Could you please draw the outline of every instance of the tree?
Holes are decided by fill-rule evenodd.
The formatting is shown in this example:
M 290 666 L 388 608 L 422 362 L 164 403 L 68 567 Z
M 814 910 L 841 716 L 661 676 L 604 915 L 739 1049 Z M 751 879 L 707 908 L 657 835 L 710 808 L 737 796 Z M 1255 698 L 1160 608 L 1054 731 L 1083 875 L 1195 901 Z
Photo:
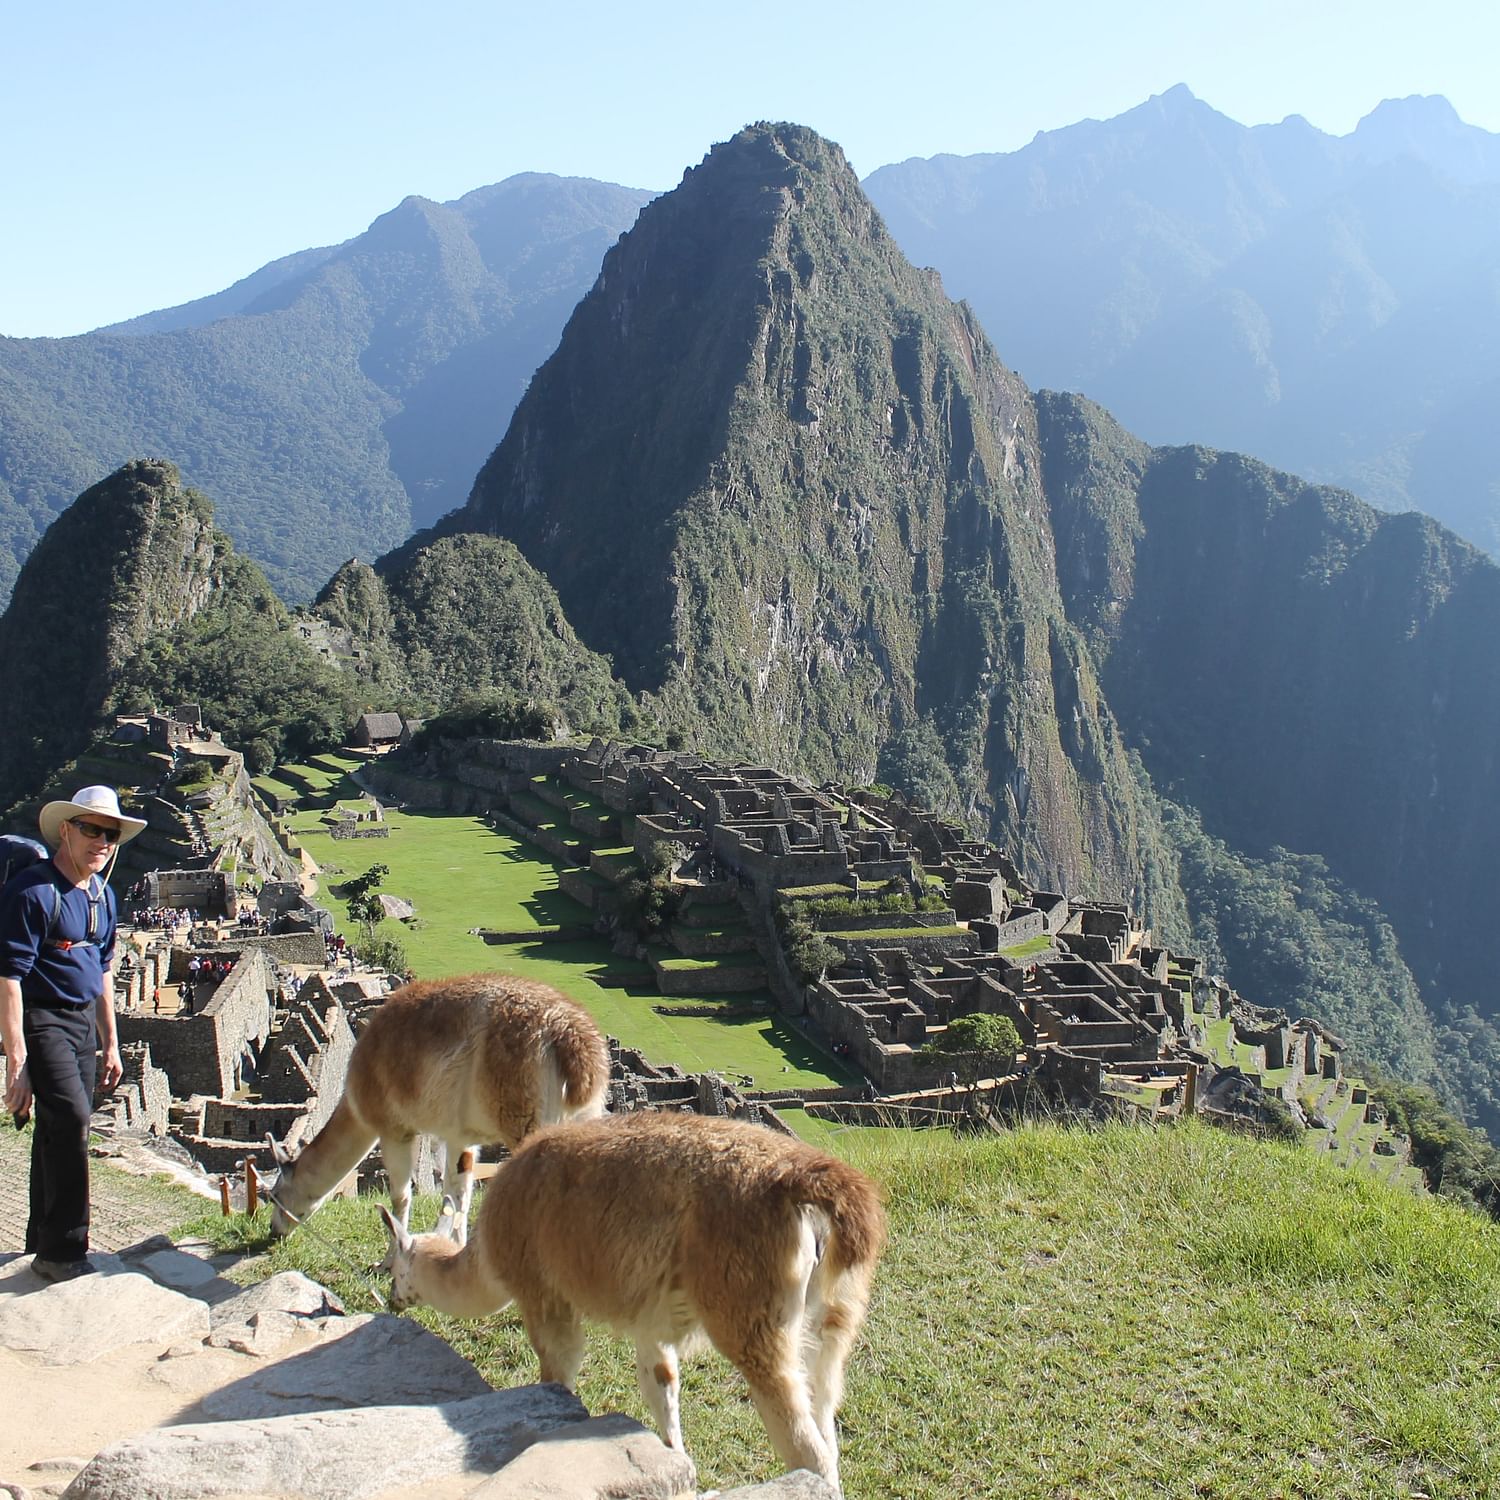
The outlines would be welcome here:
M 986 1013 L 977 1013 L 954 1018 L 940 1035 L 920 1049 L 919 1056 L 928 1061 L 949 1061 L 953 1071 L 967 1082 L 1008 1069 L 1020 1047 L 1021 1040 L 1014 1022 L 1007 1017 Z
M 372 865 L 362 876 L 343 884 L 342 892 L 351 920 L 360 924 L 367 940 L 373 939 L 375 926 L 384 919 L 385 911 L 378 894 L 378 888 L 389 871 L 385 864 Z

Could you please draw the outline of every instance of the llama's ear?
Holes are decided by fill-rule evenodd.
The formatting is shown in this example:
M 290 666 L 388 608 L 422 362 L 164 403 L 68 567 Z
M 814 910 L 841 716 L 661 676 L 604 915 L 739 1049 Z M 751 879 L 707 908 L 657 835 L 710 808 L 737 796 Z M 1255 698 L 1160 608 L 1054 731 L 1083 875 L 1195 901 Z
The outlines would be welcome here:
M 289 1165 L 292 1159 L 291 1155 L 281 1143 L 277 1141 L 271 1133 L 267 1132 L 265 1139 L 277 1168 L 284 1168 Z
M 439 1218 L 434 1233 L 456 1241 L 458 1237 L 458 1227 L 457 1223 L 458 1209 L 457 1203 L 451 1195 L 444 1195 Z
M 412 1239 L 409 1233 L 399 1222 L 385 1205 L 378 1205 L 380 1215 L 384 1221 L 391 1247 L 404 1253 L 410 1250 Z

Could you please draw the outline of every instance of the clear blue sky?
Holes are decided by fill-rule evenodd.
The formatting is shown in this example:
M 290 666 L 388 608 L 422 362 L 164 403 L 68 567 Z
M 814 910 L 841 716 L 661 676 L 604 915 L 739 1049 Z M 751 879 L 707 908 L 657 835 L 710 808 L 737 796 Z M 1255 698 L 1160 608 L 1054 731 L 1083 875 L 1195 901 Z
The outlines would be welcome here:
M 1053 0 L 782 5 L 476 0 L 0 0 L 0 138 L 5 142 L 5 221 L 0 226 L 0 334 L 65 335 L 216 291 L 274 257 L 353 236 L 411 192 L 442 200 L 521 171 L 539 170 L 667 189 L 716 142 L 754 119 L 794 119 L 838 140 L 861 175 L 905 157 L 1017 149 L 1040 130 L 1119 113 L 1179 82 L 1228 116 L 1250 125 L 1302 114 L 1323 130 L 1343 135 L 1383 97 L 1441 92 L 1469 122 L 1500 131 L 1500 3 L 1450 0 Z

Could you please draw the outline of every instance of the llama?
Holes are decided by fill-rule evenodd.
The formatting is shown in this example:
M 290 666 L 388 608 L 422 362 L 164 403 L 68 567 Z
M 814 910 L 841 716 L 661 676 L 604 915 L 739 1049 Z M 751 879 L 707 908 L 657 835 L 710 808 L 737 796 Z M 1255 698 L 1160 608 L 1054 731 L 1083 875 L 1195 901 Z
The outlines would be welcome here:
M 640 1390 L 668 1446 L 681 1451 L 678 1357 L 706 1338 L 742 1372 L 778 1456 L 791 1468 L 806 1467 L 839 1485 L 834 1417 L 842 1395 L 844 1366 L 865 1314 L 886 1225 L 878 1189 L 866 1175 L 814 1147 L 756 1125 L 684 1114 L 641 1113 L 539 1130 L 490 1179 L 470 1242 L 462 1248 L 440 1229 L 415 1238 L 382 1206 L 391 1245 L 381 1266 L 392 1274 L 392 1310 L 423 1304 L 460 1316 L 477 1317 L 516 1302 L 545 1380 L 573 1387 L 585 1347 L 581 1319 L 601 1321 L 634 1340 Z
M 411 984 L 391 994 L 369 1019 L 352 1052 L 343 1097 L 323 1127 L 295 1157 L 270 1141 L 279 1172 L 270 1189 L 272 1234 L 283 1235 L 313 1212 L 379 1139 L 397 1219 L 406 1225 L 416 1138 L 421 1132 L 445 1141 L 444 1190 L 455 1198 L 459 1242 L 465 1237 L 476 1144 L 502 1143 L 513 1148 L 536 1127 L 574 1118 L 594 1118 L 602 1113 L 610 1066 L 606 1042 L 587 1011 L 546 984 L 488 973 Z

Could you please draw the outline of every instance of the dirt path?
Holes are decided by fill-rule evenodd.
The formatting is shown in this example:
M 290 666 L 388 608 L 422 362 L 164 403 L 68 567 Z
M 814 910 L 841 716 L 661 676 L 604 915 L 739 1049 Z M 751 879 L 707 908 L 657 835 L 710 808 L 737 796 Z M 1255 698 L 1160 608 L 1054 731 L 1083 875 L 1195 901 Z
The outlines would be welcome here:
M 177 1228 L 191 1212 L 191 1204 L 185 1195 L 180 1199 L 164 1197 L 159 1203 L 137 1180 L 110 1166 L 106 1159 L 91 1162 L 92 1222 L 90 1240 L 91 1249 L 112 1252 L 131 1246 L 157 1233 L 168 1233 Z M 22 1251 L 29 1208 L 29 1174 L 32 1131 L 17 1132 L 7 1116 L 0 1131 L 0 1251 Z

